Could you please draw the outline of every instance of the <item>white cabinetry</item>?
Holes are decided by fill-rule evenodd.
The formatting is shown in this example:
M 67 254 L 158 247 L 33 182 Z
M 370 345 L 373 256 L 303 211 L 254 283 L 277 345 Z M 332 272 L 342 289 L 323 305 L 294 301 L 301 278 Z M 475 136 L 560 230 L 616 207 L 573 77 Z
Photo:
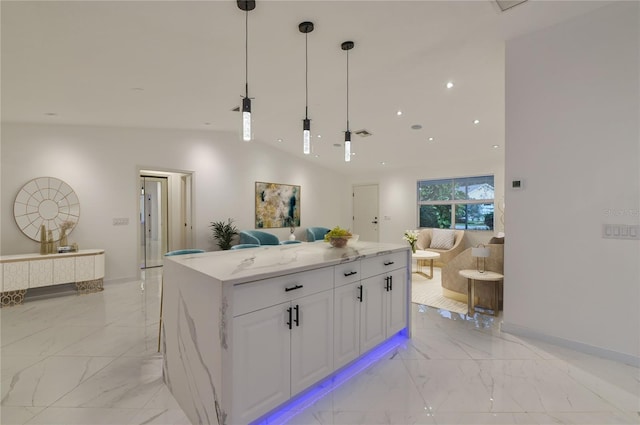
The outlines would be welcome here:
M 331 373 L 333 368 L 333 268 L 325 268 L 309 272 L 249 284 L 239 285 L 235 294 L 240 305 L 239 313 L 243 313 L 250 303 L 260 309 L 233 317 L 233 351 L 238 354 L 234 360 L 233 418 L 238 423 L 246 423 L 260 416 Z M 269 307 L 270 302 L 285 300 L 291 299 Z M 256 291 L 263 296 L 255 297 Z
M 336 287 L 334 295 L 336 315 L 334 330 L 334 363 L 336 368 L 343 366 L 382 342 L 405 327 L 407 322 L 406 314 L 407 294 L 407 262 L 405 253 L 395 253 L 362 260 L 359 264 L 363 280 L 349 283 Z M 336 273 L 336 285 L 339 277 Z
M 334 249 L 325 244 L 298 244 L 170 257 L 165 260 L 163 274 L 163 331 L 164 380 L 179 404 L 193 423 L 246 424 L 256 420 L 322 380 L 403 329 L 409 329 L 407 275 L 410 253 L 406 246 L 358 241 L 347 249 Z

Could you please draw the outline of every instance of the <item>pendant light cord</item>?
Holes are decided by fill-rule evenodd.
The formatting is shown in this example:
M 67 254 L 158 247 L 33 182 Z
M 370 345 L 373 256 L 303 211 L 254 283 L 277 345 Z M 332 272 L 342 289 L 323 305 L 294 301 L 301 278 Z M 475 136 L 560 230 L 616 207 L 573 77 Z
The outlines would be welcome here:
M 309 32 L 305 33 L 305 119 L 308 119 L 308 33 Z
M 246 10 L 245 27 L 245 83 L 246 95 L 247 99 L 249 97 L 248 92 L 248 18 L 249 12 L 250 11 Z
M 349 130 L 349 50 L 347 50 L 346 65 L 347 74 L 346 95 L 346 106 L 347 126 L 347 133 Z

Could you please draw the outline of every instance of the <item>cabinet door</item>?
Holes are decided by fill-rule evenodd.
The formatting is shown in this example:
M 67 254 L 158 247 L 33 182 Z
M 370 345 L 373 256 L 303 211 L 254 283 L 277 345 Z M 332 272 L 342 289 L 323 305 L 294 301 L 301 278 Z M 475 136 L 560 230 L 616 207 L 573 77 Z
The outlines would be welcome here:
M 29 287 L 29 261 L 18 261 L 16 262 L 8 262 L 3 264 L 3 292 L 25 289 Z
M 264 414 L 290 398 L 290 330 L 286 323 L 288 319 L 287 309 L 290 304 L 284 303 L 233 318 L 233 375 L 234 379 L 233 396 L 233 413 L 234 423 L 246 423 Z
M 407 303 L 407 278 L 405 269 L 400 269 L 388 274 L 392 278 L 391 283 L 392 283 L 391 290 L 385 294 L 387 294 L 387 327 L 386 338 L 390 337 L 407 326 L 407 313 L 406 309 Z
M 29 288 L 33 288 L 47 286 L 52 285 L 53 281 L 53 259 L 47 259 L 45 260 L 33 260 L 29 262 Z
M 333 291 L 331 290 L 297 299 L 292 301 L 291 306 L 293 310 L 293 328 L 291 334 L 291 394 L 295 395 L 333 372 Z
M 334 332 L 334 368 L 338 369 L 358 357 L 360 353 L 360 298 L 360 290 L 361 284 L 359 281 L 354 283 L 342 286 L 335 289 L 334 298 L 334 309 L 335 313 Z
M 361 281 L 363 288 L 363 299 L 360 312 L 361 316 L 360 323 L 360 352 L 363 353 L 374 347 L 385 340 L 386 327 L 385 312 L 387 299 L 385 285 L 385 275 L 379 275 Z

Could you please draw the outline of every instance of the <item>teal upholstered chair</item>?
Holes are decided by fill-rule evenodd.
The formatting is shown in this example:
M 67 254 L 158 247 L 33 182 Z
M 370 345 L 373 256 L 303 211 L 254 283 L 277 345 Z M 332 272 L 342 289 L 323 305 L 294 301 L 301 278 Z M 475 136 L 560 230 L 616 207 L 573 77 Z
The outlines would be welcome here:
M 323 241 L 325 236 L 330 230 L 329 228 L 321 227 L 310 227 L 306 229 L 307 237 L 307 241 L 310 242 L 319 241 Z
M 204 253 L 205 251 L 201 249 L 181 249 L 179 250 L 170 251 L 164 254 L 164 256 L 172 256 L 192 254 Z M 158 352 L 160 352 L 161 335 L 162 327 L 162 319 L 163 297 L 163 284 L 161 284 L 160 295 L 161 295 L 160 304 L 159 330 L 158 341 Z
M 279 245 L 280 243 L 278 237 L 270 233 L 265 232 L 256 230 L 244 230 L 239 233 L 240 237 L 240 244 L 246 244 L 269 245 Z
M 250 244 L 244 243 L 246 244 L 240 244 L 232 246 L 230 249 L 233 250 L 245 249 L 261 247 L 260 246 L 259 244 Z

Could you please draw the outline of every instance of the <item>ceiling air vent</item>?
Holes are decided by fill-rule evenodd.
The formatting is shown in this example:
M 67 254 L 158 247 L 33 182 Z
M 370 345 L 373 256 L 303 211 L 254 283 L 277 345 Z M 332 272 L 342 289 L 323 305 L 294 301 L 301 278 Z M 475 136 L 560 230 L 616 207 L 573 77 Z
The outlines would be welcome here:
M 355 134 L 359 135 L 361 137 L 367 137 L 372 135 L 372 133 L 365 129 L 360 129 L 362 130 L 355 131 Z
M 511 8 L 523 3 L 528 0 L 495 0 L 495 2 L 498 6 L 502 12 L 503 12 Z

